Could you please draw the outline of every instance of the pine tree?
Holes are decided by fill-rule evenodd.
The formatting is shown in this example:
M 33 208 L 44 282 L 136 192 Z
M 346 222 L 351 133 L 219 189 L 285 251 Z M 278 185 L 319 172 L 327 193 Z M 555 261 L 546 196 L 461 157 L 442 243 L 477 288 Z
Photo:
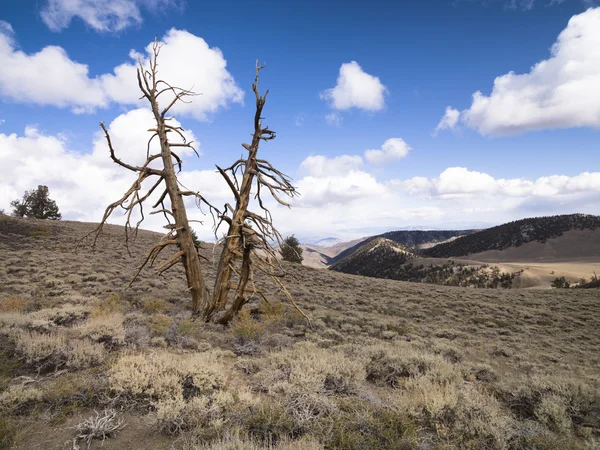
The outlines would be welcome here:
M 12 215 L 19 217 L 27 217 L 46 220 L 60 220 L 62 217 L 55 201 L 49 198 L 49 190 L 47 186 L 39 185 L 37 190 L 26 191 L 23 196 L 22 200 L 15 200 L 10 203 L 13 208 Z
M 280 249 L 280 253 L 283 259 L 283 260 L 298 263 L 300 263 L 304 260 L 302 255 L 303 251 L 298 240 L 294 235 L 285 238 L 284 242 Z

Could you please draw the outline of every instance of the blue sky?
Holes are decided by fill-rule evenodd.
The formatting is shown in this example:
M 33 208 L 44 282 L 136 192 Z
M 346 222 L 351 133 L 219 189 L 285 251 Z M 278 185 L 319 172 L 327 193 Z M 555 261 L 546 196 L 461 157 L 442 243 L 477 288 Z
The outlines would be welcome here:
M 186 157 L 187 180 L 197 189 L 211 193 L 217 203 L 228 198 L 211 169 L 235 161 L 252 131 L 253 101 L 251 89 L 255 58 L 268 65 L 261 75 L 261 87 L 270 89 L 264 122 L 279 133 L 276 140 L 262 145 L 261 154 L 293 177 L 302 195 L 289 211 L 274 206 L 275 216 L 283 232 L 306 236 L 355 237 L 361 228 L 423 225 L 444 229 L 448 223 L 497 223 L 533 215 L 579 212 L 600 214 L 599 132 L 600 112 L 600 11 L 590 1 L 492 1 L 377 1 L 213 2 L 173 0 L 24 0 L 3 8 L 0 53 L 6 63 L 0 70 L 0 207 L 9 210 L 9 201 L 38 184 L 47 184 L 67 219 L 96 221 L 130 180 L 109 163 L 97 122 L 115 123 L 116 138 L 132 158 L 147 126 L 130 71 L 114 72 L 122 64 L 132 69 L 131 50 L 143 58 L 154 35 L 164 42 L 169 75 L 202 93 L 194 105 L 174 113 L 200 144 L 201 158 Z M 146 226 L 156 229 L 162 224 L 150 221 Z M 60 169 L 63 159 L 71 173 Z

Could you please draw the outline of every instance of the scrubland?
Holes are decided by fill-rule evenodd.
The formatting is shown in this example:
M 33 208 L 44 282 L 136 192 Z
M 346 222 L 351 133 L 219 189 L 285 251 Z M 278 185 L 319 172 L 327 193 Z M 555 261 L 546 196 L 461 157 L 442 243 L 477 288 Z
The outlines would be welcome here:
M 150 246 L 160 235 L 141 230 L 129 256 L 123 245 L 124 228 L 108 225 L 94 252 L 90 240 L 80 240 L 95 225 L 72 222 L 53 223 L 0 217 L 0 447 L 21 449 L 126 448 L 183 450 L 204 449 L 600 449 L 600 294 L 598 290 L 486 290 L 418 284 L 354 276 L 289 264 L 286 282 L 299 305 L 312 317 L 313 327 L 284 302 L 275 284 L 260 279 L 270 302 L 255 298 L 229 328 L 190 320 L 188 295 L 182 270 L 175 268 L 158 279 L 149 268 L 130 289 L 124 289 Z M 208 280 L 213 280 L 219 249 L 205 243 L 202 248 Z

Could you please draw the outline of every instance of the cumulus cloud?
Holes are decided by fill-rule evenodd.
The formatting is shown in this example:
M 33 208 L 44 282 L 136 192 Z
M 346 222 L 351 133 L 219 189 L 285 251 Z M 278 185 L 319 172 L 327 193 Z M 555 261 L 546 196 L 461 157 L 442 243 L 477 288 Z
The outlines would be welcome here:
M 300 179 L 296 184 L 301 197 L 293 204 L 304 207 L 316 207 L 333 204 L 348 204 L 355 200 L 379 196 L 386 192 L 386 187 L 380 183 L 371 175 L 366 172 L 355 170 L 341 175 L 309 176 Z
M 141 8 L 153 10 L 169 7 L 178 9 L 180 2 L 173 0 L 47 0 L 41 11 L 42 20 L 50 30 L 57 32 L 68 27 L 74 18 L 79 18 L 88 26 L 99 32 L 117 32 L 129 27 L 141 24 L 142 20 Z
M 65 219 L 96 222 L 100 220 L 106 206 L 119 198 L 129 187 L 134 180 L 135 175 L 119 167 L 110 160 L 104 136 L 99 132 L 93 138 L 89 152 L 83 154 L 81 149 L 71 148 L 69 141 L 62 137 L 46 135 L 36 128 L 29 125 L 22 135 L 0 133 L 0 166 L 3 170 L 0 179 L 0 209 L 10 210 L 10 201 L 21 197 L 24 191 L 43 183 L 49 187 L 52 198 L 56 201 Z M 145 110 L 134 110 L 117 117 L 108 127 L 117 155 L 125 161 L 134 164 L 139 164 L 145 160 L 146 144 L 149 134 L 146 130 L 152 123 L 151 111 Z M 188 188 L 205 193 L 216 202 L 229 198 L 228 188 L 219 175 L 211 170 L 192 170 L 185 173 L 180 179 Z M 143 227 L 160 230 L 164 223 L 160 217 L 147 215 Z M 211 237 L 210 220 L 206 220 L 207 226 L 198 230 L 206 240 Z M 192 219 L 205 220 L 204 216 L 190 204 L 190 215 Z M 124 224 L 124 217 L 116 211 L 110 223 Z M 186 151 L 180 154 L 184 159 L 184 169 L 190 153 Z M 187 132 L 187 138 L 194 139 L 193 133 Z
M 479 91 L 474 93 L 471 107 L 461 113 L 461 120 L 468 126 L 475 129 L 483 135 L 505 135 L 550 128 L 600 127 L 600 91 L 597 86 L 600 75 L 600 8 L 591 8 L 586 11 L 572 17 L 552 47 L 550 57 L 534 65 L 528 73 L 518 74 L 511 72 L 496 78 L 491 94 L 488 96 Z
M 362 157 L 355 155 L 341 155 L 336 157 L 330 158 L 320 155 L 307 157 L 300 165 L 301 170 L 305 171 L 308 175 L 316 177 L 335 176 L 346 174 L 351 171 L 357 169 L 364 164 L 363 163 Z
M 449 106 L 448 106 L 443 117 L 442 118 L 435 129 L 434 135 L 443 130 L 454 130 L 459 120 L 460 116 L 460 111 Z
M 402 138 L 391 138 L 386 140 L 380 149 L 374 150 L 375 149 L 366 150 L 364 155 L 366 160 L 375 165 L 380 165 L 399 160 L 407 156 L 411 148 Z
M 4 62 L 0 67 L 0 94 L 3 98 L 20 103 L 33 103 L 41 105 L 51 105 L 63 108 L 73 106 L 87 109 L 108 106 L 108 100 L 102 91 L 101 84 L 98 79 L 89 78 L 87 65 L 78 63 L 71 60 L 63 48 L 55 46 L 48 46 L 36 53 L 27 54 L 22 51 L 17 50 L 11 31 L 10 25 L 0 27 L 0 59 Z
M 370 111 L 378 111 L 384 108 L 385 105 L 384 96 L 387 90 L 378 77 L 369 74 L 363 71 L 360 65 L 355 60 L 348 63 L 341 64 L 336 86 L 321 93 L 321 98 L 329 102 L 332 108 L 340 110 L 346 110 L 351 108 L 355 108 Z
M 65 50 L 56 46 L 48 46 L 36 53 L 28 54 L 17 49 L 14 39 L 7 27 L 0 27 L 0 57 L 4 63 L 0 66 L 0 95 L 4 98 L 16 102 L 50 105 L 62 108 L 70 108 L 77 113 L 88 112 L 107 107 L 112 103 L 137 106 L 142 105 L 136 77 L 136 62 L 139 57 L 146 65 L 152 48 L 152 43 L 147 46 L 143 55 L 132 51 L 129 56 L 132 61 L 117 66 L 112 73 L 90 78 L 88 66 L 71 60 Z M 205 120 L 218 109 L 227 107 L 230 103 L 242 103 L 244 94 L 226 68 L 227 64 L 220 49 L 209 46 L 204 39 L 182 30 L 170 29 L 161 41 L 160 76 L 174 85 L 190 89 L 201 95 L 194 97 L 192 103 L 180 103 L 171 111 L 201 120 Z M 171 92 L 160 97 L 164 105 L 168 104 L 172 98 Z
M 584 172 L 575 176 L 554 175 L 543 177 L 533 180 L 528 180 L 523 178 L 513 179 L 497 179 L 488 174 L 469 170 L 463 167 L 451 167 L 442 172 L 439 177 L 429 179 L 422 177 L 417 177 L 401 182 L 395 182 L 395 185 L 400 186 L 412 194 L 419 194 L 432 197 L 437 196 L 445 198 L 483 196 L 496 196 L 521 198 L 530 197 L 551 197 L 575 194 L 595 194 L 600 193 L 600 172 Z
M 232 76 L 226 69 L 227 64 L 220 49 L 210 47 L 205 40 L 184 30 L 170 29 L 161 41 L 160 60 L 160 77 L 173 85 L 192 90 L 201 95 L 194 97 L 190 103 L 178 103 L 172 111 L 176 114 L 184 114 L 204 121 L 210 113 L 214 113 L 217 109 L 226 107 L 230 103 L 242 103 L 244 93 L 239 87 Z M 132 61 L 116 67 L 114 73 L 101 76 L 102 85 L 109 98 L 118 103 L 125 104 L 138 104 L 140 95 L 136 77 L 137 59 L 142 56 L 132 51 L 130 57 Z M 146 54 L 142 59 L 142 64 L 147 64 L 149 55 L 151 55 L 153 42 L 146 47 Z M 163 104 L 169 104 L 173 95 L 163 97 Z

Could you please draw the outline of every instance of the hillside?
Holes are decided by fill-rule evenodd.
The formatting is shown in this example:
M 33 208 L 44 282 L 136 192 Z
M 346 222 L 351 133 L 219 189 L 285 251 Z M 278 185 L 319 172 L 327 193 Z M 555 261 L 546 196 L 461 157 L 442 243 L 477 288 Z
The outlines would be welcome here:
M 380 278 L 394 278 L 393 274 L 399 264 L 402 264 L 415 256 L 407 247 L 403 245 L 382 237 L 377 237 L 362 245 L 355 251 L 331 265 L 330 269 L 340 272 L 372 277 L 376 276 Z
M 0 448 L 57 450 L 87 446 L 84 436 L 93 437 L 104 425 L 123 424 L 107 440 L 90 439 L 90 449 L 213 450 L 435 449 L 580 450 L 593 448 L 600 434 L 600 334 L 600 308 L 596 291 L 583 289 L 542 291 L 479 290 L 411 283 L 349 275 L 284 263 L 285 282 L 297 302 L 313 318 L 311 328 L 285 303 L 277 285 L 257 276 L 256 283 L 265 291 L 269 304 L 253 298 L 245 314 L 229 328 L 190 320 L 187 289 L 182 271 L 178 267 L 159 278 L 148 268 L 130 290 L 124 289 L 149 248 L 161 235 L 141 230 L 129 256 L 123 245 L 124 228 L 109 225 L 92 252 L 89 239 L 81 240 L 96 224 L 15 219 L 0 216 Z M 214 280 L 218 250 L 206 244 L 201 247 L 209 286 Z M 391 245 L 380 239 L 380 248 Z
M 600 216 L 577 214 L 564 215 L 523 219 L 487 229 L 462 237 L 453 241 L 437 245 L 422 251 L 425 256 L 441 258 L 460 257 L 490 251 L 501 251 L 513 247 L 518 247 L 531 242 L 537 242 L 544 244 L 550 239 L 558 237 L 571 230 L 594 230 L 600 227 Z
M 476 230 L 399 230 L 384 233 L 361 240 L 353 245 L 338 253 L 330 260 L 330 264 L 334 264 L 356 251 L 363 245 L 365 245 L 371 241 L 380 237 L 393 241 L 404 246 L 415 252 L 419 249 L 457 238 L 458 237 L 468 235 Z
M 331 264 L 332 260 L 339 254 L 349 248 L 357 245 L 365 240 L 365 238 L 361 238 L 353 240 L 333 243 L 330 241 L 332 245 L 324 246 L 312 244 L 301 244 L 301 248 L 303 249 L 303 259 L 302 264 L 309 267 L 320 268 L 324 268 Z

